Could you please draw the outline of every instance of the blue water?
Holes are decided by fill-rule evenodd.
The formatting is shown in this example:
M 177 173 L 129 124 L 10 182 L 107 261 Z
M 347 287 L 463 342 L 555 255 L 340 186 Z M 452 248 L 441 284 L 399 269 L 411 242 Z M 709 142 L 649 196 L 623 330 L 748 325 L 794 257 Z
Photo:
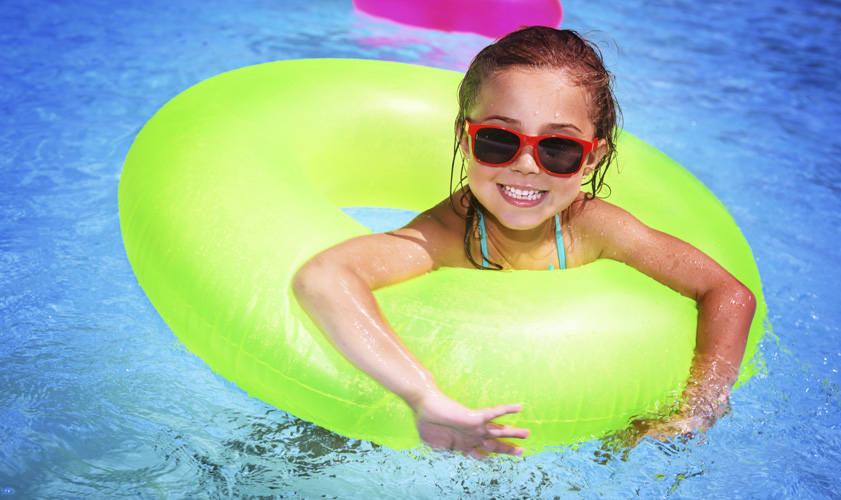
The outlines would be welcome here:
M 631 450 L 615 450 L 597 441 L 521 459 L 495 459 L 480 463 L 449 454 L 395 451 L 335 435 L 251 398 L 212 372 L 178 342 L 140 290 L 124 254 L 119 228 L 117 188 L 122 162 L 136 133 L 158 108 L 183 89 L 221 72 L 273 60 L 309 57 L 347 57 L 394 60 L 460 70 L 488 40 L 478 36 L 401 27 L 353 12 L 350 0 L 299 2 L 276 0 L 204 1 L 4 0 L 0 17 L 0 444 L 0 498 L 452 498 L 838 498 L 841 487 L 841 347 L 839 294 L 841 223 L 841 158 L 838 35 L 841 31 L 841 2 L 825 1 L 565 1 L 565 28 L 604 31 L 595 37 L 611 42 L 605 56 L 617 75 L 626 128 L 671 155 L 702 179 L 725 203 L 751 243 L 763 278 L 773 331 L 760 345 L 766 370 L 734 393 L 733 411 L 702 438 L 667 444 L 647 442 Z

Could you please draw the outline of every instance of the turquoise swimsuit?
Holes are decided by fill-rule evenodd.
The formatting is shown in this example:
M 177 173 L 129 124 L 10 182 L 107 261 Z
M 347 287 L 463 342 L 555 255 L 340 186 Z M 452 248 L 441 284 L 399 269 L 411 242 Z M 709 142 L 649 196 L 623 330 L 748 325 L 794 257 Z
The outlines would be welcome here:
M 480 242 L 482 257 L 482 264 L 483 268 L 489 268 L 486 229 L 483 215 L 481 209 L 477 208 L 478 220 L 478 227 L 480 235 Z M 556 245 L 560 270 L 566 269 L 565 252 L 563 242 L 559 214 L 554 214 Z M 550 264 L 548 270 L 554 270 L 554 266 Z

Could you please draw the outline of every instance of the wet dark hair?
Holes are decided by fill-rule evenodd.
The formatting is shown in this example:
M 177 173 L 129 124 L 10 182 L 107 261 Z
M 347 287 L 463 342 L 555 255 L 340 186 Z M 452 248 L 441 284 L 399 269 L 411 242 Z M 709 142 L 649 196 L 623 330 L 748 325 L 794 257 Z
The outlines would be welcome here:
M 485 81 L 496 73 L 513 67 L 540 68 L 563 70 L 575 85 L 582 87 L 589 97 L 589 112 L 595 128 L 596 137 L 607 140 L 607 150 L 585 184 L 590 186 L 585 199 L 593 199 L 606 187 L 609 195 L 609 187 L 604 182 L 605 173 L 614 160 L 621 112 L 613 93 L 614 77 L 605 67 L 601 52 L 597 45 L 571 30 L 561 30 L 540 26 L 522 28 L 502 37 L 478 53 L 471 63 L 459 87 L 459 109 L 455 124 L 456 130 L 450 182 L 450 205 L 456 213 L 454 195 L 461 192 L 460 204 L 466 211 L 464 246 L 467 257 L 476 268 L 483 268 L 472 256 L 470 244 L 477 210 L 481 208 L 479 203 L 471 194 L 466 183 L 465 159 L 462 154 L 460 173 L 456 183 L 456 159 L 460 152 L 460 145 L 464 135 L 465 121 L 470 111 L 475 106 Z M 500 264 L 490 263 L 491 269 L 501 269 Z

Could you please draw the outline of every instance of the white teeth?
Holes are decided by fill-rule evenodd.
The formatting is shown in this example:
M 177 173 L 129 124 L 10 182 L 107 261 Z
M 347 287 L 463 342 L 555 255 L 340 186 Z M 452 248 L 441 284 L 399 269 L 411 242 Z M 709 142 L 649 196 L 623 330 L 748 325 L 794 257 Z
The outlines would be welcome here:
M 501 186 L 506 194 L 511 197 L 523 200 L 537 200 L 545 195 L 546 191 L 534 190 L 525 190 L 512 187 L 508 186 Z

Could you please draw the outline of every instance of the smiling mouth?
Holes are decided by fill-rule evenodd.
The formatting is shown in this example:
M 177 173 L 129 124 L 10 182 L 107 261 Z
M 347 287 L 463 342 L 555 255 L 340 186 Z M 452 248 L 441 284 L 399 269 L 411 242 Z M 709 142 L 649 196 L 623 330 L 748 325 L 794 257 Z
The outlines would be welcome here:
M 531 189 L 521 189 L 499 184 L 500 187 L 504 194 L 517 200 L 528 201 L 535 201 L 541 199 L 546 195 L 547 191 Z

